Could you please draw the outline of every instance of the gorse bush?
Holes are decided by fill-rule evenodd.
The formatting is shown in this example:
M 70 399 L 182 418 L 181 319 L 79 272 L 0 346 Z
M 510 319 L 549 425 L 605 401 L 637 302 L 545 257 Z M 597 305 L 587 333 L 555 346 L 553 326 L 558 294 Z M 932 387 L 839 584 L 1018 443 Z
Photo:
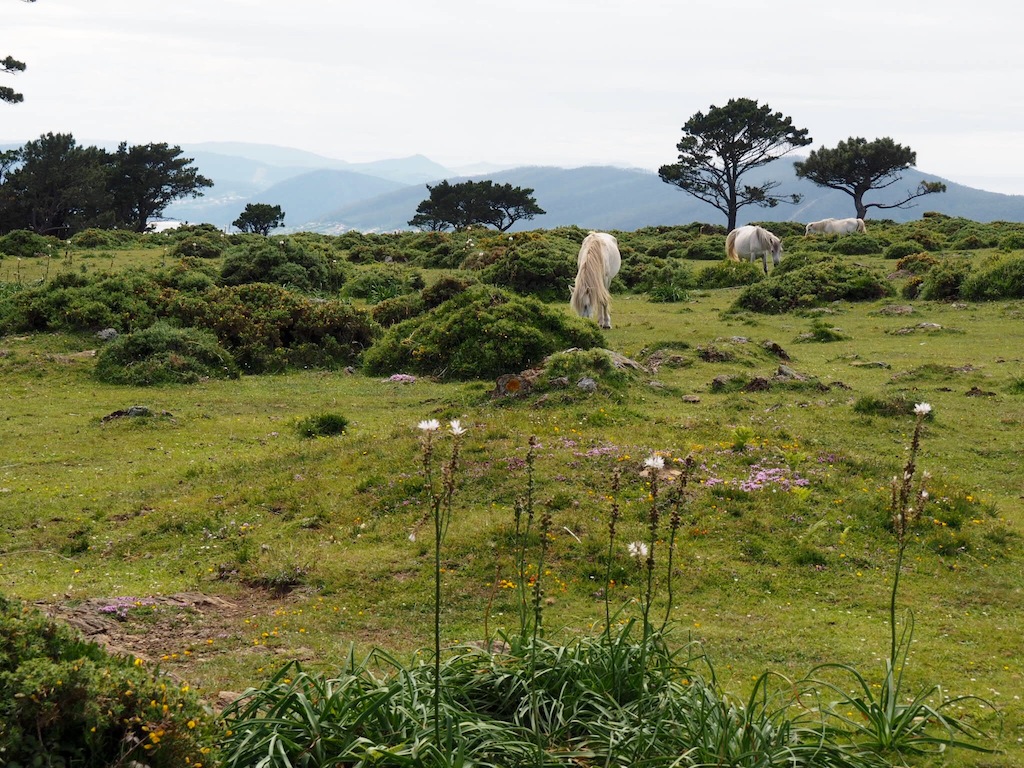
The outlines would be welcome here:
M 901 241 L 888 245 L 883 251 L 883 257 L 887 259 L 900 259 L 921 252 L 921 247 L 919 243 L 910 241 Z
M 386 264 L 372 264 L 355 270 L 342 290 L 342 295 L 351 298 L 361 298 L 372 304 L 406 294 L 412 293 L 423 288 L 425 284 L 422 274 L 419 270 L 391 263 Z
M 125 332 L 148 326 L 157 319 L 162 302 L 160 286 L 149 273 L 130 270 L 115 274 L 92 277 L 70 272 L 62 272 L 46 284 L 24 290 L 10 296 L 6 302 L 0 303 L 0 331 L 93 331 L 109 327 Z
M 240 285 L 246 283 L 276 283 L 302 291 L 334 292 L 340 288 L 345 280 L 345 273 L 339 262 L 331 262 L 324 255 L 292 238 L 261 238 L 250 239 L 245 245 L 231 251 L 225 258 L 220 274 L 220 283 L 224 285 Z
M 803 266 L 783 268 L 787 259 L 766 279 L 745 288 L 735 302 L 735 307 L 763 313 L 775 314 L 799 308 L 807 308 L 838 300 L 857 301 L 875 300 L 892 294 L 893 290 L 884 277 L 873 270 L 833 257 L 829 257 Z
M 557 309 L 549 307 L 530 297 L 519 297 L 495 287 L 479 285 L 469 288 L 429 312 L 394 325 L 366 352 L 363 361 L 368 374 L 411 373 L 458 380 L 489 378 L 526 369 L 553 352 L 571 347 L 590 348 L 602 344 L 602 335 L 594 326 Z
M 971 264 L 967 259 L 957 258 L 947 258 L 933 266 L 924 276 L 918 294 L 921 299 L 932 300 L 951 300 L 959 297 L 961 285 L 971 272 Z
M 184 685 L 151 674 L 140 661 L 110 655 L 65 625 L 52 621 L 33 608 L 0 596 L 0 759 L 9 766 L 81 766 L 85 768 L 105 768 L 116 765 L 143 764 L 155 768 L 196 764 L 208 765 L 216 756 L 217 731 L 214 717 Z
M 490 264 L 480 272 L 480 279 L 484 282 L 524 295 L 533 296 L 544 301 L 551 301 L 568 298 L 568 288 L 576 277 L 579 245 L 558 239 L 548 242 L 531 240 L 506 249 Z
M 148 328 L 119 336 L 100 350 L 94 372 L 99 380 L 108 383 L 138 386 L 193 383 L 205 378 L 238 378 L 239 370 L 230 354 L 220 347 L 215 336 L 210 332 L 193 328 L 176 328 L 160 320 Z
M 696 260 L 714 261 L 723 258 L 726 252 L 724 236 L 701 236 L 686 247 L 685 252 L 686 258 Z
M 255 283 L 237 286 L 214 288 L 201 295 L 178 293 L 168 301 L 168 315 L 183 325 L 210 330 L 232 355 L 243 371 L 250 373 L 276 372 L 291 367 L 335 368 L 354 363 L 373 342 L 380 329 L 368 313 L 341 301 L 313 300 L 291 292 L 278 285 Z
M 0 237 L 0 257 L 7 255 L 12 257 L 23 258 L 61 254 L 61 243 L 57 238 L 50 236 L 43 236 L 27 230 L 14 230 Z
M 700 270 L 696 275 L 694 283 L 697 288 L 708 290 L 749 285 L 764 279 L 763 269 L 751 262 L 734 262 L 730 260 L 723 260 L 716 264 L 712 264 Z
M 303 438 L 325 437 L 341 435 L 347 430 L 349 422 L 347 418 L 338 413 L 320 413 L 302 419 L 297 425 L 297 431 Z
M 832 245 L 830 251 L 835 254 L 848 255 L 863 255 L 876 254 L 882 252 L 882 246 L 878 239 L 868 234 L 851 234 L 839 237 Z
M 1024 298 L 1024 255 L 1010 255 L 989 263 L 984 264 L 964 278 L 960 286 L 960 297 L 967 300 L 982 301 Z

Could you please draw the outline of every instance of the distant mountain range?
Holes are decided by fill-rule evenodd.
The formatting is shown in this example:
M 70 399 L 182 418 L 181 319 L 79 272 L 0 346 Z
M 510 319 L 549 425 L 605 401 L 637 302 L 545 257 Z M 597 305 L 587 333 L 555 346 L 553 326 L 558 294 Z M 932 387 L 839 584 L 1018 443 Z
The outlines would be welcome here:
M 534 190 L 533 195 L 546 214 L 515 224 L 514 231 L 576 225 L 586 229 L 614 229 L 630 231 L 647 226 L 688 224 L 693 222 L 726 223 L 722 212 L 663 181 L 653 171 L 605 166 L 566 168 L 546 166 L 505 168 L 481 166 L 471 169 L 449 169 L 421 155 L 373 162 L 350 163 L 297 149 L 271 145 L 224 142 L 179 145 L 201 174 L 215 181 L 202 197 L 177 201 L 166 208 L 164 217 L 194 223 L 210 223 L 227 230 L 249 202 L 280 205 L 285 214 L 285 228 L 277 232 L 304 231 L 338 233 L 353 229 L 366 232 L 406 230 L 418 204 L 429 196 L 426 184 L 486 179 Z M 869 209 L 869 217 L 907 221 L 919 219 L 924 211 L 933 211 L 980 221 L 1024 221 L 1024 195 L 1008 195 L 975 189 L 911 168 L 887 189 L 869 193 L 868 202 L 893 203 L 905 197 L 923 181 L 945 182 L 948 191 L 919 198 L 906 209 Z M 752 185 L 771 179 L 781 183 L 775 191 L 782 195 L 801 194 L 801 204 L 763 208 L 749 206 L 740 210 L 739 224 L 755 221 L 810 221 L 828 217 L 846 217 L 855 215 L 851 196 L 796 178 L 792 164 L 802 156 L 788 155 L 743 177 Z

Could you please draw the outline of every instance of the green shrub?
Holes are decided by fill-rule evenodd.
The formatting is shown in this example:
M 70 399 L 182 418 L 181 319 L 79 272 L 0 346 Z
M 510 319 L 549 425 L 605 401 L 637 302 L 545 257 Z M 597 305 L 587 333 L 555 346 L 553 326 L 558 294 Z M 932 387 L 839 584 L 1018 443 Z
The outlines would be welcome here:
M 955 250 L 977 250 L 991 247 L 995 244 L 989 239 L 983 238 L 979 233 L 969 233 L 955 240 L 951 244 L 951 248 Z
M 912 275 L 904 284 L 901 289 L 901 296 L 908 299 L 915 299 L 920 295 L 921 287 L 924 280 L 923 276 L 917 275 Z
M 486 283 L 546 301 L 552 301 L 567 298 L 569 287 L 576 277 L 579 243 L 553 239 L 530 240 L 506 249 L 490 264 L 481 271 L 481 280 Z
M 39 235 L 29 230 L 14 230 L 0 237 L 0 255 L 4 254 L 19 258 L 28 258 L 60 253 L 60 242 L 56 237 Z
M 724 236 L 701 236 L 687 246 L 685 254 L 687 259 L 698 260 L 715 261 L 721 259 L 725 255 L 726 249 Z
M 959 297 L 961 285 L 971 272 L 970 262 L 965 259 L 952 258 L 944 260 L 934 266 L 925 274 L 919 293 L 920 299 L 931 300 L 944 300 L 955 299 Z
M 879 398 L 872 396 L 862 396 L 855 401 L 853 407 L 854 412 L 864 415 L 872 415 L 889 417 L 913 415 L 915 404 L 914 400 L 902 395 L 889 398 Z
M 421 292 L 422 299 L 428 308 L 435 307 L 463 292 L 473 285 L 478 283 L 475 277 L 469 276 L 445 275 L 436 280 L 432 285 L 424 288 Z
M 365 299 L 368 303 L 373 304 L 422 289 L 425 285 L 422 274 L 419 270 L 401 266 L 391 263 L 384 264 L 372 264 L 354 271 L 342 291 L 342 296 Z
M 1000 250 L 1008 251 L 1024 249 L 1024 232 L 1012 232 L 999 239 L 998 246 Z M 0 250 L 3 250 L 2 243 L 0 243 Z
M 238 368 L 230 354 L 220 347 L 215 336 L 210 332 L 193 328 L 177 328 L 161 321 L 143 330 L 121 335 L 100 350 L 94 373 L 99 380 L 107 383 L 143 386 L 183 383 L 194 383 L 205 378 L 238 378 Z
M 817 318 L 812 321 L 810 331 L 797 337 L 796 342 L 807 342 L 828 343 L 848 340 L 851 338 L 838 329 L 833 327 L 820 318 Z
M 662 260 L 652 264 L 644 271 L 641 281 L 636 286 L 636 290 L 646 292 L 651 302 L 674 302 L 685 301 L 688 297 L 688 290 L 694 286 L 694 279 L 691 269 L 686 263 L 675 260 L 669 261 Z
M 710 265 L 698 272 L 694 281 L 697 288 L 705 289 L 714 289 L 749 285 L 764 279 L 763 270 L 757 265 L 751 262 L 734 262 L 730 260 L 723 260 L 718 263 Z
M 617 368 L 608 352 L 602 349 L 583 350 L 575 349 L 562 352 L 556 352 L 548 358 L 544 372 L 544 378 L 549 381 L 554 378 L 566 378 L 573 383 L 587 376 L 613 386 L 619 386 L 628 381 L 628 375 L 623 369 Z
M 846 262 L 836 257 L 829 257 L 789 271 L 779 267 L 768 278 L 745 288 L 735 302 L 734 307 L 770 314 L 785 312 L 797 308 L 807 308 L 838 300 L 857 301 L 875 300 L 892 294 L 893 290 L 883 276 L 868 268 Z
M 222 233 L 217 232 L 213 234 L 196 235 L 178 240 L 172 249 L 170 255 L 178 257 L 187 257 L 211 259 L 219 258 L 223 254 L 227 244 L 226 240 Z
M 152 768 L 212 763 L 218 737 L 214 716 L 186 686 L 149 672 L 141 663 L 123 656 L 111 656 L 94 643 L 88 642 L 67 626 L 48 619 L 37 610 L 0 596 L 0 753 L 5 766 L 77 766 L 97 768 L 141 762 Z
M 21 291 L 11 296 L 0 310 L 0 331 L 93 331 L 109 327 L 125 332 L 150 325 L 156 320 L 161 302 L 160 286 L 150 273 L 130 270 L 116 274 L 92 277 L 70 272 L 62 272 L 46 284 Z
M 349 421 L 343 416 L 335 413 L 322 413 L 303 418 L 297 425 L 297 429 L 301 437 L 308 438 L 333 436 L 342 435 L 347 429 Z
M 219 272 L 214 265 L 209 262 L 193 257 L 187 257 L 179 260 L 173 264 L 158 271 L 155 275 L 156 279 L 161 285 L 179 290 L 200 293 L 212 288 L 216 283 Z
M 903 256 L 897 262 L 895 267 L 899 270 L 905 270 L 911 272 L 916 275 L 924 275 L 935 265 L 939 263 L 938 259 L 925 252 L 916 252 L 911 254 Z
M 832 245 L 830 249 L 830 253 L 845 255 L 866 255 L 882 253 L 882 246 L 878 239 L 869 234 L 851 234 L 849 235 L 840 237 Z
M 559 309 L 549 307 L 530 297 L 519 297 L 492 286 L 476 285 L 455 296 L 429 312 L 391 327 L 364 356 L 364 364 L 368 373 L 375 375 L 410 373 L 457 380 L 492 378 L 505 373 L 519 372 L 534 365 L 551 353 L 571 347 L 588 348 L 602 345 L 602 335 L 596 327 Z
M 913 254 L 921 252 L 921 247 L 919 243 L 912 241 L 900 241 L 891 244 L 883 250 L 883 257 L 887 259 L 902 259 Z
M 985 265 L 966 276 L 960 286 L 960 296 L 965 299 L 977 301 L 1024 298 L 1024 256 L 1010 255 Z
M 421 293 L 411 293 L 382 300 L 371 307 L 370 312 L 374 321 L 386 328 L 404 320 L 417 316 L 428 309 Z
M 224 347 L 230 351 L 243 371 L 254 373 L 281 371 L 291 367 L 335 368 L 354 363 L 362 352 L 370 346 L 379 331 L 379 327 L 366 312 L 341 301 L 312 300 L 273 284 L 252 283 L 238 286 L 217 287 L 201 295 L 178 293 L 168 303 L 168 313 L 183 325 L 207 329 L 213 332 Z
M 261 237 L 228 254 L 224 261 L 220 275 L 220 284 L 225 285 L 239 285 L 247 283 L 275 283 L 303 291 L 333 292 L 340 288 L 345 279 L 343 269 L 336 264 L 332 265 L 323 254 L 306 247 L 292 238 L 282 239 Z

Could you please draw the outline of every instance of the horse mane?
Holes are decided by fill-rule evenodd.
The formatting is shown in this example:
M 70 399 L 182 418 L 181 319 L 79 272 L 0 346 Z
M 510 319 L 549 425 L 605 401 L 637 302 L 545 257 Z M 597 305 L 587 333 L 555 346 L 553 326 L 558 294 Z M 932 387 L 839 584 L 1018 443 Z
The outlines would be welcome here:
M 604 286 L 605 266 L 605 257 L 603 243 L 596 237 L 591 232 L 584 240 L 581 252 L 578 258 L 579 266 L 571 298 L 571 307 L 578 314 L 582 314 L 583 308 L 583 297 L 590 291 L 595 309 L 607 305 L 610 301 L 610 293 Z

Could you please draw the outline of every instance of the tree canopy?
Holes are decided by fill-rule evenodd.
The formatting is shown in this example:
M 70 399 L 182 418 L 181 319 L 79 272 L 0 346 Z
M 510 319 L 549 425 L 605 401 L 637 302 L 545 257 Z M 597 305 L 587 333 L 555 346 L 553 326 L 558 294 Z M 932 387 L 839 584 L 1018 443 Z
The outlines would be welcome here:
M 269 234 L 272 229 L 284 226 L 284 213 L 279 205 L 273 205 L 261 203 L 249 203 L 238 217 L 231 225 L 243 232 L 260 234 L 265 236 Z
M 852 197 L 858 218 L 865 218 L 868 209 L 873 207 L 879 209 L 906 208 L 909 201 L 928 194 L 946 192 L 946 186 L 939 182 L 922 181 L 915 191 L 909 191 L 904 199 L 895 203 L 866 203 L 863 198 L 868 192 L 889 187 L 901 178 L 901 173 L 916 164 L 916 152 L 886 137 L 869 142 L 863 138 L 850 137 L 847 141 L 841 141 L 834 149 L 824 148 L 812 151 L 806 160 L 794 163 L 796 175 L 818 185 L 844 192 Z
M 772 194 L 781 182 L 768 180 L 756 185 L 742 185 L 742 176 L 752 170 L 765 165 L 798 147 L 806 146 L 812 142 L 807 129 L 795 129 L 791 118 L 747 98 L 731 99 L 724 107 L 711 106 L 706 114 L 699 112 L 692 116 L 683 127 L 683 136 L 677 147 L 679 154 L 677 163 L 660 167 L 659 175 L 664 182 L 672 184 L 714 207 L 726 215 L 728 230 L 736 227 L 738 211 L 748 205 L 774 207 L 781 202 L 798 203 L 801 198 L 796 194 L 785 196 Z
M 0 154 L 0 232 L 21 228 L 65 238 L 89 226 L 129 228 L 141 232 L 146 230 L 150 219 L 160 215 L 168 204 L 181 197 L 202 195 L 201 188 L 213 186 L 212 181 L 200 175 L 190 159 L 180 157 L 182 150 L 164 143 L 132 146 L 122 142 L 116 153 L 79 145 L 71 134 L 48 133 L 16 150 Z
M 440 231 L 451 227 L 457 231 L 475 225 L 492 226 L 504 233 L 519 219 L 531 219 L 546 212 L 537 205 L 531 188 L 514 187 L 510 184 L 499 185 L 489 180 L 478 182 L 470 181 L 454 184 L 445 180 L 436 186 L 425 185 L 431 195 L 417 206 L 416 215 L 409 221 L 409 225 L 433 231 Z
M 7 74 L 15 74 L 26 71 L 26 64 L 9 55 L 0 60 L 0 72 Z M 13 104 L 23 101 L 23 95 L 6 86 L 0 86 L 0 101 Z M 35 0 L 22 0 L 25 2 L 35 2 Z

